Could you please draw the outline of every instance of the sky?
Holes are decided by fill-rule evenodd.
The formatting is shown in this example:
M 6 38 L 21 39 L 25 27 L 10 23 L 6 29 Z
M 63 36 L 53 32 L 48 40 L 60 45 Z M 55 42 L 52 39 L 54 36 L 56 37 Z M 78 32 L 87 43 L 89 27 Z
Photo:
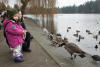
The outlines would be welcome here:
M 83 4 L 88 1 L 96 1 L 94 0 L 57 0 L 56 7 L 61 7 L 74 5 L 75 4 L 77 6 Z M 12 8 L 13 6 L 16 1 L 17 0 L 9 0 L 9 4 Z
M 16 0 L 9 0 L 9 4 L 12 8 L 16 2 Z

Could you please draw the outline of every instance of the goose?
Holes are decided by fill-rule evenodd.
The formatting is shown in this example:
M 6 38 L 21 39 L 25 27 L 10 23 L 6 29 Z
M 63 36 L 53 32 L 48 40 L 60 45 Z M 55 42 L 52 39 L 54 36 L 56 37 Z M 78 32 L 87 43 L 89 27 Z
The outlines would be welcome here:
M 100 56 L 96 55 L 92 55 L 94 56 L 91 56 L 94 61 L 100 61 Z
M 72 60 L 76 58 L 76 54 L 78 54 L 78 56 L 80 56 L 82 58 L 86 57 L 85 56 L 85 52 L 80 49 L 75 43 L 63 43 L 58 47 L 62 47 L 64 44 L 64 48 L 70 53 L 71 57 Z M 74 54 L 74 58 L 73 56 Z

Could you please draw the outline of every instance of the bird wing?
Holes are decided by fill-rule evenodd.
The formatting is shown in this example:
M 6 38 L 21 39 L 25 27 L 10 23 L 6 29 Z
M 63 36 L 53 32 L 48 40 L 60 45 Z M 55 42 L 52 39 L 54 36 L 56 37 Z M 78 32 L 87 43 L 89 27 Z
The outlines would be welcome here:
M 68 43 L 66 47 L 75 53 L 79 53 L 83 52 L 77 45 L 73 43 L 69 43 L 69 45 Z

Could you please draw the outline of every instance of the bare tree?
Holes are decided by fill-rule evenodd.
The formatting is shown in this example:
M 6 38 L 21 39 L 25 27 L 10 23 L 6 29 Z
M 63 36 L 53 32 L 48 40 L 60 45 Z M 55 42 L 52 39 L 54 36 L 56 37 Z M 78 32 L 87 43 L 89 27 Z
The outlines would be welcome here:
M 54 32 L 53 28 L 54 30 L 53 16 L 53 14 L 57 12 L 57 9 L 55 8 L 56 0 L 32 0 L 29 2 L 30 8 L 31 13 L 33 13 L 37 15 L 40 15 L 38 14 L 42 15 L 42 26 L 45 27 L 44 17 L 45 18 L 46 16 L 47 20 L 46 22 L 48 22 L 46 24 L 46 28 L 50 30 L 48 31 Z
M 25 9 L 27 5 L 30 0 L 21 0 L 22 5 L 21 8 L 22 13 L 24 14 Z
M 5 10 L 6 8 L 5 4 L 3 3 L 5 2 L 0 2 L 0 10 Z
M 2 2 L 6 5 L 8 5 L 8 0 L 0 0 L 0 2 Z
M 14 8 L 19 9 L 20 8 L 17 3 L 16 5 L 15 3 Z

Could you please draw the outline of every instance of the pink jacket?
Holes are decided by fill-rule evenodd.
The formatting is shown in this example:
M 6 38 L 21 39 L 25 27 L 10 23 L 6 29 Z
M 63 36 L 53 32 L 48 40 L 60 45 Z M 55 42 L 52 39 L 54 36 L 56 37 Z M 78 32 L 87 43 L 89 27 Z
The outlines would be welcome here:
M 3 25 L 5 29 L 7 39 L 10 46 L 10 47 L 14 48 L 19 45 L 23 44 L 24 42 L 23 38 L 24 30 L 21 25 L 22 24 L 19 24 L 15 23 L 8 19 L 5 19 L 4 23 L 3 21 Z

